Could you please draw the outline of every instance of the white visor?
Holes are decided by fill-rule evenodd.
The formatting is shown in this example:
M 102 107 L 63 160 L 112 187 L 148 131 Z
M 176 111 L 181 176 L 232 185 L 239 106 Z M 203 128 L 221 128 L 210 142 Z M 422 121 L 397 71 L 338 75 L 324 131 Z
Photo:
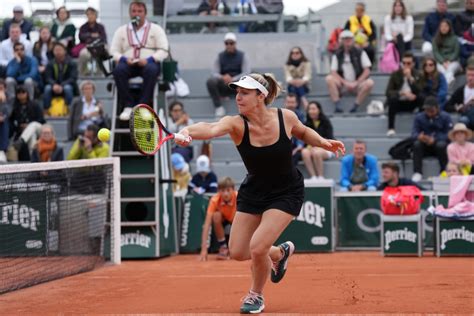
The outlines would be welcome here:
M 247 89 L 256 89 L 260 91 L 265 97 L 267 97 L 269 93 L 268 91 L 263 85 L 253 78 L 249 76 L 242 76 L 238 81 L 230 83 L 229 86 L 230 88 L 235 89 L 239 87 Z

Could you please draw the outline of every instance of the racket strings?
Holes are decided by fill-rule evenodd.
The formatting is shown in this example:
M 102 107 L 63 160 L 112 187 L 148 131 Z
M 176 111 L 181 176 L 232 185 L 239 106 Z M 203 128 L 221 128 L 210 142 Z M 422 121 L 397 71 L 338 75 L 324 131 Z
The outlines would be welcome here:
M 149 110 L 145 108 L 140 107 L 135 109 L 134 108 L 133 123 L 134 134 L 133 136 L 136 144 L 144 153 L 148 153 L 150 154 L 154 152 L 161 142 L 163 137 L 162 129 L 160 127 L 153 114 Z

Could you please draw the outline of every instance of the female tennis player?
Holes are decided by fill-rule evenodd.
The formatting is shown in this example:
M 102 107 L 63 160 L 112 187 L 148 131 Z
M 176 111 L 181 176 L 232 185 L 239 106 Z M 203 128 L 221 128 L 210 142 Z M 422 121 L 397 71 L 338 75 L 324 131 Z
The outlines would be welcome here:
M 190 144 L 190 139 L 205 140 L 229 134 L 236 146 L 249 173 L 240 187 L 237 200 L 237 211 L 232 225 L 229 244 L 231 258 L 239 261 L 251 259 L 252 279 L 250 290 L 244 298 L 240 309 L 240 313 L 261 313 L 264 309 L 263 289 L 270 273 L 272 282 L 277 283 L 282 279 L 286 271 L 288 260 L 295 248 L 293 243 L 289 241 L 277 246 L 272 246 L 294 217 L 299 215 L 304 198 L 304 185 L 303 176 L 292 164 L 291 136 L 295 136 L 311 146 L 318 146 L 332 152 L 344 154 L 345 148 L 342 142 L 323 138 L 313 130 L 304 126 L 292 111 L 268 107 L 281 91 L 279 85 L 271 74 L 258 74 L 254 73 L 242 77 L 228 86 L 237 90 L 236 101 L 240 115 L 223 117 L 220 121 L 213 123 L 200 122 L 183 128 L 179 133 L 185 136 L 174 139 L 180 145 L 185 146 Z M 187 141 L 182 141 L 186 137 Z

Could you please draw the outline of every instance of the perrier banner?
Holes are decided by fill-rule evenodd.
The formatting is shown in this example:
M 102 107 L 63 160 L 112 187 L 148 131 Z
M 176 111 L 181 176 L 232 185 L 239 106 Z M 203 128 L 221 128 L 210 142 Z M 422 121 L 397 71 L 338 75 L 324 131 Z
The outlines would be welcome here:
M 310 252 L 326 252 L 334 250 L 334 239 L 333 228 L 334 224 L 333 215 L 333 181 L 325 181 L 320 183 L 310 184 L 305 184 L 305 197 L 303 205 L 299 215 L 286 229 L 277 242 L 277 244 L 288 240 L 294 241 L 297 251 Z
M 24 183 L 20 185 L 6 185 L 0 187 L 0 256 L 6 256 L 29 255 L 46 255 L 48 251 L 47 238 L 48 224 L 49 190 L 51 189 L 48 184 L 38 183 Z

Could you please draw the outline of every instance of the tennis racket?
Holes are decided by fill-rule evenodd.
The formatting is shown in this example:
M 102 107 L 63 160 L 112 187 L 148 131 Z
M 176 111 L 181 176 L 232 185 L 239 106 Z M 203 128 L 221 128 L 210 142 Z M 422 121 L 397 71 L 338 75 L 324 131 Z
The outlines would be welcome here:
M 149 106 L 145 104 L 137 104 L 132 110 L 129 122 L 131 140 L 137 151 L 144 155 L 151 156 L 155 154 L 161 147 L 164 143 L 172 139 L 176 139 L 189 142 L 191 141 L 191 137 L 187 137 L 180 134 L 169 132 L 164 125 L 163 125 L 155 111 Z

